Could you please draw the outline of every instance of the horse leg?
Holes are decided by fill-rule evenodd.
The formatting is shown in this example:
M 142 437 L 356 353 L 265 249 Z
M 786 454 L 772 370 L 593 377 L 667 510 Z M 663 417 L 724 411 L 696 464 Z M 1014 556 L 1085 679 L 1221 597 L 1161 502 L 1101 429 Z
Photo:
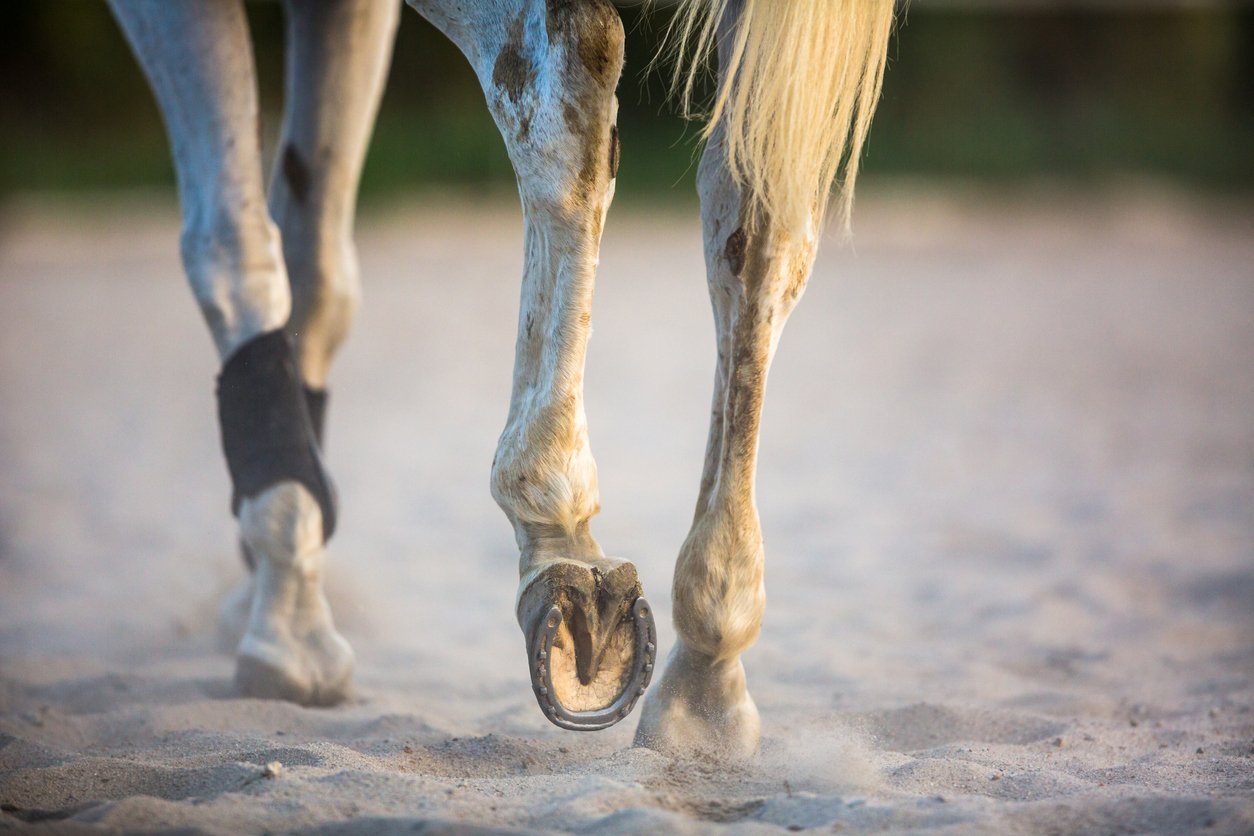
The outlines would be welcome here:
M 521 555 L 516 615 L 525 635 L 534 690 L 543 712 L 560 727 L 576 729 L 603 728 L 627 715 L 651 673 L 654 642 L 651 617 L 633 564 L 605 556 L 590 531 L 589 520 L 599 510 L 596 467 L 589 447 L 582 388 L 595 271 L 603 222 L 612 196 L 618 156 L 615 89 L 623 63 L 623 25 L 609 0 L 584 0 L 578 3 L 537 0 L 482 0 L 467 4 L 444 0 L 408 0 L 465 52 L 478 76 L 516 172 L 524 215 L 525 257 L 511 404 L 492 468 L 491 493 L 512 523 Z
M 372 128 L 385 83 L 400 6 L 368 0 L 285 0 L 287 52 L 285 104 L 278 156 L 269 188 L 269 213 L 280 230 L 285 263 L 291 287 L 292 311 L 285 330 L 293 342 L 304 396 L 319 447 L 325 450 L 324 426 L 328 399 L 327 382 L 331 361 L 348 334 L 360 300 L 360 281 L 353 231 L 358 186 Z M 222 635 L 235 646 L 244 633 L 251 615 L 254 587 L 251 576 L 226 599 L 222 609 Z M 244 545 L 241 550 L 251 571 L 256 561 Z
M 347 335 L 360 299 L 359 273 L 353 233 L 357 191 L 369 139 L 386 80 L 400 5 L 367 0 L 285 0 L 287 27 L 287 63 L 285 109 L 278 155 L 269 191 L 269 212 L 281 230 L 284 257 L 292 290 L 292 313 L 286 328 L 294 344 L 316 434 L 321 444 L 328 372 L 332 358 Z
M 267 214 L 258 135 L 256 78 L 243 4 L 218 0 L 111 0 L 111 6 L 152 86 L 167 125 L 178 179 L 183 221 L 181 245 L 184 266 L 223 363 L 218 392 L 224 446 L 235 487 L 233 507 L 239 519 L 241 540 L 256 560 L 256 586 L 248 630 L 237 650 L 237 683 L 245 694 L 322 704 L 339 700 L 348 692 L 353 660 L 351 649 L 334 628 L 322 588 L 323 544 L 333 525 L 333 493 L 320 463 L 289 342 L 282 332 L 292 307 L 279 232 Z
M 676 752 L 708 751 L 737 759 L 754 753 L 759 739 L 758 712 L 747 690 L 740 656 L 757 638 L 765 606 L 763 579 L 764 554 L 754 489 L 760 420 L 768 368 L 785 321 L 802 293 L 813 264 L 817 242 L 813 236 L 802 239 L 780 232 L 766 218 L 749 223 L 744 195 L 727 170 L 720 132 L 716 132 L 704 153 L 698 172 L 709 291 L 716 319 L 718 358 L 706 459 L 694 521 L 676 563 L 672 592 L 677 640 L 660 681 L 646 699 L 636 740 L 639 744 Z

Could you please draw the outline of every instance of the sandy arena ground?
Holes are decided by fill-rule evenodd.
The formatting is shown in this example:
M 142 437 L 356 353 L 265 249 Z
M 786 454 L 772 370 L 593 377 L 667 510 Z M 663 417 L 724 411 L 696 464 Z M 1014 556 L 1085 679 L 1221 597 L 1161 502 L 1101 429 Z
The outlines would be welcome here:
M 212 344 L 180 275 L 174 208 L 117 203 L 90 211 L 11 205 L 0 235 L 0 830 L 379 833 L 439 830 L 442 826 L 627 832 L 823 830 L 956 833 L 1254 832 L 1254 206 L 1197 202 L 1155 192 L 1012 198 L 901 187 L 865 191 L 855 253 L 829 245 L 783 340 L 767 399 L 759 492 L 768 553 L 767 623 L 745 662 L 765 727 L 760 757 L 741 767 L 677 761 L 631 746 L 635 717 L 602 734 L 565 733 L 545 723 L 532 697 L 513 607 L 516 559 L 510 528 L 487 494 L 487 471 L 506 412 L 520 265 L 519 218 L 513 205 L 439 202 L 364 219 L 359 240 L 367 287 L 358 329 L 337 368 L 327 441 L 344 503 L 329 576 L 333 608 L 359 657 L 357 698 L 324 711 L 234 697 L 231 656 L 214 636 L 219 600 L 242 576 L 215 432 Z M 607 230 L 589 363 L 587 401 L 605 508 L 594 529 L 608 550 L 636 561 L 670 649 L 670 571 L 696 499 L 714 351 L 695 217 L 679 211 L 648 214 L 618 208 Z

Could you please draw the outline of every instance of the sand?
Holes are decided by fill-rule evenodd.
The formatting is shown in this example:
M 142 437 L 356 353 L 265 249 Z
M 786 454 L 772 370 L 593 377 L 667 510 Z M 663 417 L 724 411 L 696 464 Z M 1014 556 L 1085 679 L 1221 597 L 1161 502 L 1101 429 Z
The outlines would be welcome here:
M 507 405 L 520 262 L 519 217 L 512 203 L 423 200 L 364 218 L 359 239 L 367 286 L 358 328 L 335 371 L 327 450 L 344 499 L 328 580 L 337 619 L 358 653 L 357 696 L 344 707 L 315 710 L 232 695 L 232 659 L 215 632 L 220 600 L 241 578 L 213 412 L 214 353 L 179 271 L 174 207 L 118 198 L 85 210 L 14 201 L 0 224 L 0 830 L 377 833 L 479 828 L 624 832 L 830 830 L 955 833 L 1254 832 L 1254 207 L 1137 188 L 1077 195 L 1035 190 L 1009 196 L 905 184 L 864 190 L 855 252 L 829 245 L 783 340 L 769 388 L 758 490 L 768 553 L 768 610 L 760 642 L 744 658 L 765 729 L 759 757 L 744 766 L 678 761 L 631 745 L 635 717 L 604 733 L 564 733 L 544 721 L 528 688 L 522 640 L 512 615 L 516 559 L 510 528 L 487 494 L 488 468 Z M 647 213 L 616 208 L 607 231 L 589 361 L 587 402 L 605 509 L 593 527 L 608 551 L 634 560 L 658 613 L 663 653 L 673 644 L 668 589 L 673 559 L 690 519 L 702 459 L 714 349 L 695 218 L 679 209 Z

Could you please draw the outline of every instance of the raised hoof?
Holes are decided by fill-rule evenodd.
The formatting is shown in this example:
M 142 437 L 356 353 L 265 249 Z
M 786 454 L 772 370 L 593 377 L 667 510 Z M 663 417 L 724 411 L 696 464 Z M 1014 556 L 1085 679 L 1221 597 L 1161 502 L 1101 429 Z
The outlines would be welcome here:
M 629 563 L 607 564 L 603 567 L 565 562 L 549 566 L 524 589 L 517 612 L 526 637 L 533 691 L 544 715 L 556 725 L 567 730 L 588 731 L 604 729 L 627 717 L 647 688 L 653 672 L 656 653 L 656 631 L 651 607 L 643 597 L 635 567 Z
M 311 707 L 327 707 L 341 703 L 350 697 L 354 660 L 352 650 L 344 639 L 336 633 L 317 638 L 309 637 L 300 643 L 293 640 L 282 643 L 260 641 L 246 636 L 237 649 L 235 683 L 240 695 L 253 698 L 283 700 Z

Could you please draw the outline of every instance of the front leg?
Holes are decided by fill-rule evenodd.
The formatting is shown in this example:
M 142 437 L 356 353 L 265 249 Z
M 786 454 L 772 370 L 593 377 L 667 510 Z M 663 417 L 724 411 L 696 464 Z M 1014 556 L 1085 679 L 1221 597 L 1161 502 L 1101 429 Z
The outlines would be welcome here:
M 744 194 L 727 169 L 721 133 L 716 132 L 703 156 L 699 174 L 708 281 L 717 329 L 718 357 L 706 461 L 693 525 L 677 559 L 673 584 L 674 623 L 679 637 L 660 682 L 647 697 L 636 740 L 638 744 L 681 754 L 704 752 L 735 759 L 752 756 L 759 741 L 759 715 L 747 688 L 740 656 L 757 639 L 765 607 L 763 542 L 755 500 L 755 475 L 760 423 L 767 373 L 780 333 L 808 281 L 818 241 L 786 233 L 761 216 L 751 221 Z
M 278 228 L 291 292 L 291 314 L 284 327 L 292 342 L 304 400 L 318 447 L 325 454 L 325 426 L 329 396 L 327 385 L 332 360 L 349 333 L 361 297 L 358 261 L 353 235 L 358 186 L 377 109 L 383 93 L 401 6 L 372 0 L 285 0 L 286 38 L 285 100 L 282 127 L 268 194 L 269 214 Z M 251 574 L 222 606 L 222 636 L 237 644 L 251 620 L 257 559 L 243 538 L 240 549 Z
M 652 619 L 634 565 L 606 556 L 590 532 L 590 519 L 599 511 L 596 466 L 590 449 L 583 400 L 583 379 L 595 274 L 603 223 L 612 197 L 618 157 L 615 90 L 623 61 L 623 27 L 608 0 L 562 3 L 540 0 L 487 0 L 462 9 L 441 0 L 409 1 L 455 41 L 473 64 L 516 171 L 524 217 L 525 258 L 510 410 L 492 467 L 491 491 L 513 526 L 520 553 L 516 614 L 525 636 L 533 689 L 544 713 L 556 724 L 571 729 L 602 729 L 627 715 L 651 675 L 655 642 Z
M 323 592 L 324 545 L 334 527 L 335 495 L 320 457 L 291 344 L 282 331 L 292 307 L 280 233 L 266 211 L 257 120 L 256 77 L 243 3 L 218 0 L 112 0 L 111 6 L 151 84 L 167 124 L 178 178 L 183 219 L 182 250 L 184 267 L 224 365 L 218 380 L 218 418 L 233 489 L 232 510 L 238 515 L 240 540 L 256 565 L 246 630 L 236 649 L 236 682 L 246 696 L 283 698 L 306 704 L 331 704 L 346 698 L 350 688 L 354 654 L 336 629 Z

